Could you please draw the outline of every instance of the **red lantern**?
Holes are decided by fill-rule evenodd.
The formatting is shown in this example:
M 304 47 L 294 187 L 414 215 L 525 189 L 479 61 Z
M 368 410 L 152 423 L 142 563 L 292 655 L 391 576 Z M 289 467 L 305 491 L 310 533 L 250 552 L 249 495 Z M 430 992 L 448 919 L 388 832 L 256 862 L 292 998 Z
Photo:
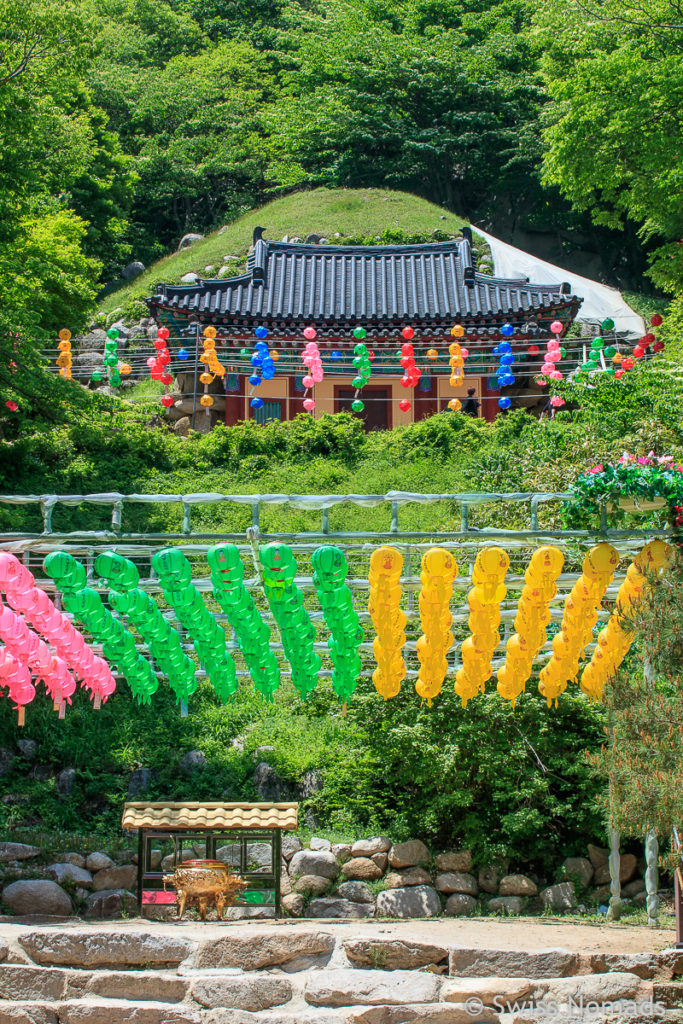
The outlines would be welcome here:
M 166 348 L 166 343 L 164 339 L 158 338 L 154 340 L 154 346 L 157 351 L 160 351 Z
M 641 343 L 647 345 L 654 343 L 656 339 L 653 333 L 649 332 L 641 339 Z
M 375 357 L 375 352 L 372 350 L 368 350 L 368 359 L 370 362 L 374 361 Z
M 665 347 L 664 342 L 657 340 L 652 347 L 653 352 L 657 353 L 663 351 Z
M 158 331 L 158 338 L 165 342 L 169 337 L 170 333 L 167 327 L 161 327 Z
M 529 355 L 534 357 L 540 355 L 540 350 L 539 346 L 535 345 L 530 345 L 527 351 Z
M 413 338 L 415 333 L 413 327 L 407 326 L 402 329 L 402 335 L 405 339 L 409 341 Z
M 403 344 L 401 348 L 402 355 L 407 357 L 414 358 L 414 349 L 412 345 L 408 344 Z
M 633 357 L 636 359 L 642 359 L 645 354 L 645 349 L 639 345 L 633 349 Z
M 400 358 L 400 365 L 405 369 L 413 364 L 413 358 L 409 356 L 405 355 Z
M 657 314 L 653 314 L 650 320 L 651 325 L 656 327 L 661 325 L 663 321 L 662 315 L 655 313 Z
M 400 384 L 405 388 L 407 388 L 411 386 L 411 381 L 409 377 L 404 375 L 401 379 Z
M 174 403 L 173 397 L 169 394 L 164 394 L 161 399 L 162 405 L 167 408 L 170 408 Z
M 632 357 L 628 357 L 622 361 L 622 368 L 627 371 L 632 369 L 635 365 L 635 361 Z
M 405 399 L 401 399 L 399 402 L 399 408 L 405 412 L 410 410 L 411 404 L 409 400 Z
M 623 376 L 625 371 L 623 369 L 620 369 L 616 370 L 614 375 L 616 379 L 621 379 Z
M 173 380 L 172 374 L 167 373 L 163 373 L 161 379 L 162 383 L 167 387 L 171 385 Z

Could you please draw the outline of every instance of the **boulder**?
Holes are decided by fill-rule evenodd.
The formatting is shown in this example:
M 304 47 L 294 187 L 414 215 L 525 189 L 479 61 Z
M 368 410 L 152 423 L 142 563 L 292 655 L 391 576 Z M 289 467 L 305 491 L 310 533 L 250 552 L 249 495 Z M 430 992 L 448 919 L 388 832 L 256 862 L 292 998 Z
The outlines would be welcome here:
M 352 855 L 352 844 L 342 843 L 340 844 L 332 844 L 331 851 L 341 865 L 350 859 Z
M 271 871 L 273 852 L 269 843 L 248 843 L 246 851 L 247 865 L 252 871 L 260 872 Z M 241 849 L 240 844 L 230 844 L 220 847 L 216 852 L 216 859 L 233 867 L 240 867 Z M 307 872 L 312 875 L 317 872 Z
M 199 282 L 199 277 L 196 273 L 192 272 L 188 272 L 182 276 L 180 280 L 182 284 L 195 284 Z
M 58 854 L 58 861 L 61 863 L 65 863 L 73 865 L 80 868 L 86 868 L 86 859 L 82 855 L 75 852 L 67 852 Z
M 299 877 L 294 881 L 293 886 L 294 891 L 305 894 L 308 893 L 315 895 L 320 895 L 327 890 L 330 884 L 330 879 L 322 876 L 311 874 L 307 874 Z
M 137 885 L 137 867 L 134 865 L 124 865 L 97 871 L 93 878 L 93 890 L 98 891 L 116 889 L 133 890 Z
M 197 943 L 179 936 L 153 932 L 94 930 L 81 931 L 77 929 L 25 932 L 17 940 L 34 963 L 49 966 L 65 966 L 93 970 L 97 968 L 144 967 L 176 967 L 196 949 Z
M 609 849 L 599 847 L 589 843 L 587 848 L 589 859 L 594 869 L 597 869 L 607 864 L 609 856 Z
M 556 913 L 560 913 L 573 910 L 577 905 L 573 882 L 565 882 L 550 886 L 541 891 L 540 897 L 545 907 Z
M 121 275 L 126 281 L 132 281 L 146 270 L 145 265 L 139 261 L 133 261 L 123 268 Z
M 393 845 L 389 853 L 389 863 L 392 868 L 402 868 L 429 862 L 429 852 L 424 843 L 419 840 L 411 840 L 406 842 Z
M 12 861 L 18 861 L 31 859 L 40 855 L 41 851 L 38 847 L 26 844 L 7 842 L 0 842 L 0 863 Z
M 309 233 L 305 238 L 305 244 L 319 244 L 321 236 L 315 233 Z
M 281 902 L 282 907 L 293 917 L 301 917 L 303 913 L 305 904 L 304 898 L 300 894 L 292 893 L 282 897 Z
M 365 883 L 361 881 L 346 881 L 339 885 L 336 892 L 341 898 L 355 902 L 359 902 L 374 903 L 374 896 L 369 886 Z
M 27 739 L 19 739 L 17 742 L 17 746 L 22 757 L 28 761 L 33 761 L 37 755 L 38 745 L 35 740 Z
M 622 895 L 628 898 L 632 898 L 645 890 L 645 884 L 643 879 L 636 879 L 623 886 L 622 891 Z
M 323 851 L 301 850 L 292 857 L 289 870 L 290 876 L 317 875 L 330 879 L 335 878 L 339 872 L 339 865 L 331 851 Z
M 387 888 L 394 889 L 401 888 L 405 886 L 426 885 L 431 885 L 431 876 L 422 868 L 415 867 L 400 871 L 391 872 L 387 875 L 385 880 Z
M 587 858 L 579 857 L 567 857 L 562 865 L 563 870 L 567 878 L 580 884 L 584 887 L 590 886 L 593 876 L 594 871 L 592 863 Z
M 152 769 L 146 768 L 138 768 L 131 771 L 128 788 L 128 797 L 134 799 L 146 793 L 150 788 L 154 780 L 154 773 Z
M 310 841 L 309 844 L 310 849 L 314 851 L 324 850 L 331 851 L 332 843 L 328 840 L 313 836 Z
M 57 791 L 63 796 L 72 795 L 77 779 L 77 773 L 76 769 L 72 767 L 68 767 L 59 772 L 56 781 Z
M 204 235 L 196 233 L 186 233 L 181 239 L 178 246 L 178 250 L 180 250 L 191 246 L 204 239 Z
M 347 957 L 354 966 L 387 970 L 405 969 L 412 970 L 437 965 L 448 958 L 448 951 L 447 947 L 401 939 L 386 939 L 363 938 L 359 939 L 346 939 L 343 943 Z
M 387 853 L 391 847 L 391 841 L 385 837 L 381 837 L 377 836 L 355 842 L 351 848 L 351 853 L 352 857 L 370 857 L 374 854 L 379 853 Z
M 447 852 L 437 855 L 435 859 L 435 865 L 438 872 L 470 872 L 472 865 L 472 852 L 468 850 L 461 850 Z
M 502 897 L 498 896 L 488 901 L 488 909 L 493 912 L 500 913 L 511 916 L 515 916 L 521 914 L 523 907 L 523 897 L 513 896 Z
M 335 939 L 331 934 L 312 930 L 305 931 L 282 928 L 267 930 L 262 930 L 249 934 L 234 934 L 202 941 L 194 958 L 193 965 L 196 969 L 213 968 L 234 968 L 251 971 L 270 969 L 304 957 L 331 955 L 334 949 Z
M 80 352 L 88 351 L 92 351 L 103 355 L 105 342 L 107 341 L 107 337 L 106 330 L 96 327 L 87 333 L 77 337 L 71 347 L 77 346 Z
M 91 894 L 87 897 L 84 915 L 87 919 L 113 919 L 121 917 L 125 914 L 131 916 L 135 915 L 137 911 L 137 901 L 134 895 L 125 889 L 119 888 L 117 889 L 105 889 Z
M 233 276 L 235 272 L 234 268 L 228 264 L 224 264 L 217 270 L 217 278 L 221 279 L 226 278 Z
M 404 918 L 422 918 L 433 917 L 441 913 L 441 902 L 435 889 L 425 885 L 398 889 L 387 890 L 379 893 L 377 897 L 376 906 L 378 916 Z
M 85 862 L 85 867 L 91 872 L 97 872 L 111 868 L 115 866 L 114 862 L 106 853 L 95 851 L 88 855 Z
M 266 762 L 261 762 L 255 768 L 253 778 L 256 793 L 261 800 L 267 802 L 278 802 L 291 800 L 293 795 L 290 788 L 271 765 Z M 201 421 L 201 416 L 196 418 Z
M 386 869 L 388 864 L 388 853 L 373 853 L 370 859 L 379 867 L 383 874 Z
M 63 917 L 68 916 L 72 913 L 72 905 L 70 897 L 56 882 L 48 880 L 20 880 L 5 886 L 2 892 L 2 899 L 13 914 L 20 916 L 34 915 Z
M 184 437 L 188 437 L 191 427 L 191 419 L 187 416 L 182 416 L 173 424 L 173 431 L 179 436 Z
M 360 1005 L 394 1005 L 404 1003 L 423 1003 L 438 1001 L 441 979 L 430 974 L 411 971 L 392 971 L 349 969 L 333 969 L 313 972 L 308 977 L 304 995 L 307 1002 L 317 1006 L 339 1007 Z
M 342 866 L 342 873 L 348 880 L 366 880 L 364 881 L 376 880 L 382 877 L 382 870 L 372 859 L 363 857 L 354 857 Z
M 479 869 L 478 876 L 478 883 L 480 890 L 488 893 L 495 894 L 498 892 L 500 872 L 497 866 L 490 866 L 488 867 Z
M 461 893 L 454 893 L 447 899 L 444 910 L 444 913 L 449 916 L 468 916 L 473 914 L 477 908 L 477 901 L 473 896 Z
M 206 757 L 202 751 L 197 749 L 193 749 L 185 753 L 181 758 L 179 764 L 180 770 L 186 774 L 190 774 L 206 765 Z
M 373 903 L 359 902 L 337 897 L 315 898 L 310 903 L 306 915 L 312 918 L 346 918 L 353 919 L 372 918 L 375 914 L 375 908 Z
M 519 874 L 511 874 L 503 877 L 500 882 L 499 889 L 500 896 L 534 896 L 538 894 L 538 888 L 534 882 L 526 876 Z
M 637 858 L 632 854 L 622 854 L 620 858 L 619 877 L 622 884 L 626 883 L 632 878 L 636 871 L 637 867 Z M 607 863 L 595 869 L 593 881 L 596 886 L 610 883 L 609 863 Z
M 213 275 L 216 269 L 214 265 L 206 265 L 204 268 L 204 273 L 207 275 Z
M 192 998 L 201 1005 L 208 1008 L 220 1007 L 233 1008 L 256 1012 L 288 1002 L 292 997 L 292 985 L 288 979 L 265 974 L 261 975 L 253 973 L 247 976 L 211 976 L 195 978 L 191 987 Z
M 288 861 L 298 852 L 303 848 L 301 841 L 297 836 L 292 836 L 288 835 L 283 837 L 281 843 L 281 848 L 282 856 Z
M 473 875 L 463 871 L 450 871 L 438 875 L 436 879 L 436 886 L 437 890 L 443 893 L 460 893 L 474 896 L 478 896 L 478 887 L 477 882 Z
M 175 864 L 175 859 L 173 854 L 169 854 L 162 858 L 161 863 L 161 867 L 162 871 L 166 872 L 174 870 Z
M 93 877 L 90 872 L 73 864 L 68 862 L 62 863 L 54 863 L 45 868 L 45 874 L 54 881 L 61 885 L 67 882 L 71 882 L 85 889 L 91 889 L 93 882 Z
M 322 789 L 323 781 L 321 773 L 315 770 L 310 770 L 305 772 L 298 787 L 299 799 L 306 799 L 311 797 L 318 793 Z

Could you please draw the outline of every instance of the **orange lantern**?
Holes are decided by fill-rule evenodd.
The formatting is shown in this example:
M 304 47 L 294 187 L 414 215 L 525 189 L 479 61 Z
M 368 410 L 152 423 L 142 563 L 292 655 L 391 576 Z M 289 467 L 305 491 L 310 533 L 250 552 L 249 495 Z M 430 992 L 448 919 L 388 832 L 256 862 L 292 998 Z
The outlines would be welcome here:
M 427 357 L 431 360 L 436 360 L 438 357 L 438 353 L 436 349 L 432 348 L 431 348 L 427 350 Z

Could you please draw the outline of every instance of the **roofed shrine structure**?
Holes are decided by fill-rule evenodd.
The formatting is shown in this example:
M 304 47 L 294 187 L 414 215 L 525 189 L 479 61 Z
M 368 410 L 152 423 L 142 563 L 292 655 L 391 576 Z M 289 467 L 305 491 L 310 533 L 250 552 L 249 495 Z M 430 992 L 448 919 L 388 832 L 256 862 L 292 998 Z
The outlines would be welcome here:
M 227 372 L 224 380 L 225 404 L 211 413 L 231 424 L 248 418 L 288 420 L 303 410 L 303 328 L 315 326 L 326 378 L 315 387 L 316 415 L 348 408 L 352 399 L 354 329 L 363 326 L 373 357 L 371 382 L 362 390 L 367 428 L 381 429 L 427 417 L 446 408 L 450 398 L 465 398 L 468 387 L 474 387 L 486 418 L 495 418 L 499 393 L 489 380 L 497 362 L 491 352 L 501 339 L 500 329 L 505 323 L 514 325 L 513 345 L 521 390 L 541 365 L 527 353 L 534 342 L 544 347 L 552 320 L 561 320 L 567 330 L 582 303 L 567 283 L 534 284 L 525 279 L 501 279 L 478 272 L 473 252 L 471 229 L 463 228 L 461 238 L 447 242 L 389 246 L 354 246 L 277 242 L 263 239 L 263 229 L 257 227 L 245 274 L 184 285 L 159 285 L 147 304 L 157 323 L 191 339 L 209 325 L 217 330 L 216 351 Z M 257 326 L 268 329 L 268 345 L 277 352 L 276 377 L 259 385 L 258 394 L 265 402 L 261 410 L 250 409 L 250 360 Z M 403 342 L 402 328 L 414 328 L 413 348 L 422 376 L 413 396 L 399 384 L 403 372 L 396 353 Z M 452 328 L 459 323 L 466 333 L 459 340 L 469 351 L 462 387 L 450 387 L 449 347 Z M 400 411 L 399 399 L 411 397 L 411 410 Z M 193 392 L 185 372 L 182 391 L 185 396 Z

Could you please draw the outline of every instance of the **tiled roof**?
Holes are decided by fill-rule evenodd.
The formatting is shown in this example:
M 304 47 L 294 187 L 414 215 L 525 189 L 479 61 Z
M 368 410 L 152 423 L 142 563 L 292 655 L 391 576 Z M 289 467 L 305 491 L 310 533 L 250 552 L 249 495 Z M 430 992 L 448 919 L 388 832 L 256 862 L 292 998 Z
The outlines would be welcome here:
M 237 277 L 204 281 L 187 285 L 159 285 L 156 294 L 148 301 L 153 311 L 159 308 L 189 314 L 199 314 L 200 319 L 246 327 L 262 324 L 275 326 L 332 323 L 343 326 L 402 325 L 408 323 L 451 326 L 456 319 L 472 323 L 493 316 L 518 317 L 566 307 L 573 317 L 581 302 L 566 285 L 532 284 L 525 279 L 505 280 L 478 273 L 474 268 L 469 237 L 450 242 L 400 246 L 345 246 L 274 242 L 257 237 L 246 273 Z
M 122 819 L 122 828 L 129 830 L 144 828 L 165 829 L 277 829 L 295 830 L 298 826 L 298 803 L 216 803 L 194 802 L 179 803 L 163 802 L 158 803 L 138 802 L 125 803 Z

